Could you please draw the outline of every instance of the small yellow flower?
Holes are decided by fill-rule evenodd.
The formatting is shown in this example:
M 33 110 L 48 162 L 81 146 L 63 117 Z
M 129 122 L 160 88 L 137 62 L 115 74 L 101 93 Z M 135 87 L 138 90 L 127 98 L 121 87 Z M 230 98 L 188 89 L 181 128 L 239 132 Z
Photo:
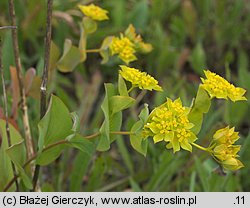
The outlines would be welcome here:
M 127 64 L 138 59 L 136 57 L 134 54 L 135 52 L 134 48 L 133 48 L 129 46 L 125 46 L 121 52 L 119 54 L 119 58 L 125 62 Z
M 231 158 L 230 158 L 222 162 L 221 163 L 224 168 L 230 170 L 235 171 L 239 169 L 244 167 L 244 166 L 241 161 L 233 157 Z
M 142 39 L 140 35 L 137 35 L 134 27 L 131 23 L 126 30 L 125 32 L 125 36 L 129 38 L 129 39 L 135 43 L 143 42 L 142 41 Z
M 234 145 L 235 142 L 239 139 L 238 132 L 234 132 L 234 127 L 230 129 L 228 125 L 228 127 L 218 130 L 216 132 L 213 137 L 213 139 L 209 147 L 211 149 L 211 153 L 215 160 L 221 164 L 225 169 L 232 170 L 237 170 L 245 166 L 240 162 L 240 160 L 236 159 L 239 157 L 238 153 L 240 150 L 241 146 L 239 145 Z
M 182 102 L 181 102 L 180 98 L 173 101 L 168 98 L 166 102 L 160 106 L 154 109 L 149 116 L 147 123 L 144 127 L 145 135 L 152 136 L 155 143 L 162 141 L 167 142 L 166 148 L 173 148 L 173 152 L 179 151 L 181 148 L 186 150 L 192 152 L 192 148 L 191 143 L 197 140 L 196 135 L 190 130 L 194 125 L 189 122 L 188 118 L 189 108 L 182 106 Z
M 222 144 L 215 146 L 215 148 L 213 150 L 213 155 L 218 159 L 221 161 L 224 161 L 228 159 L 237 157 L 237 154 L 240 150 L 241 146 L 239 145 L 231 145 Z
M 246 97 L 245 99 L 244 95 L 246 91 L 245 89 L 239 87 L 235 87 L 234 85 L 229 83 L 229 82 L 220 76 L 208 70 L 204 71 L 206 78 L 206 79 L 201 78 L 201 79 L 203 83 L 201 86 L 207 91 L 211 98 L 215 97 L 217 98 L 228 99 L 228 98 L 232 100 L 233 102 L 241 100 L 246 100 Z
M 126 37 L 123 37 L 121 34 L 121 38 L 114 37 L 112 40 L 110 47 L 112 55 L 117 54 L 118 54 L 126 47 L 130 47 L 132 48 L 134 46 L 132 42 Z
M 113 55 L 118 54 L 119 58 L 125 62 L 127 64 L 133 61 L 137 60 L 137 58 L 135 55 L 136 52 L 149 53 L 152 49 L 152 45 L 148 43 L 144 43 L 140 35 L 137 35 L 133 26 L 134 25 L 129 25 L 124 34 L 120 33 L 120 37 L 113 37 L 112 41 L 109 47 L 111 51 L 111 55 Z
M 237 154 L 240 150 L 241 146 L 239 145 L 229 145 L 221 144 L 217 146 L 213 149 L 212 155 L 214 156 L 215 160 L 219 162 L 225 169 L 232 170 L 237 170 L 243 167 L 245 167 L 244 166 L 241 161 L 237 159 L 240 156 Z
M 108 15 L 107 17 L 108 11 L 101 8 L 93 4 L 91 4 L 87 6 L 79 5 L 78 4 L 79 9 L 83 12 L 82 13 L 88 17 L 92 18 L 94 20 L 101 21 L 109 19 Z
M 122 69 L 118 71 L 124 79 L 132 83 L 132 87 L 139 87 L 140 89 L 144 89 L 152 91 L 152 90 L 161 91 L 162 91 L 162 88 L 158 85 L 158 81 L 156 80 L 151 76 L 145 72 L 142 72 L 137 69 L 128 67 L 123 65 L 119 67 Z
M 236 129 L 234 127 L 230 128 L 229 126 L 226 127 L 221 129 L 216 131 L 216 132 L 213 136 L 213 142 L 217 144 L 224 144 L 231 145 L 235 143 L 239 138 L 238 132 L 233 131 Z
M 143 53 L 149 53 L 153 48 L 151 44 L 143 42 L 143 40 L 141 36 L 137 34 L 136 35 L 136 31 L 133 25 L 131 23 L 126 30 L 125 32 L 125 36 L 129 38 L 135 45 L 136 50 L 137 50 Z
M 122 33 L 120 38 L 114 37 L 110 46 L 111 53 L 112 55 L 119 54 L 119 58 L 123 60 L 124 62 L 128 64 L 128 63 L 133 61 L 137 59 L 135 55 L 134 55 L 136 51 L 135 52 L 134 45 L 127 37 L 123 37 Z

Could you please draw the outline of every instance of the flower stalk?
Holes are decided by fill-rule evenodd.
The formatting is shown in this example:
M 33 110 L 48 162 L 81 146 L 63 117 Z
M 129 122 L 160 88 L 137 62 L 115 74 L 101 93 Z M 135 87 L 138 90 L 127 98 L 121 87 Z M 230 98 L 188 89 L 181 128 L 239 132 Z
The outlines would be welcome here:
M 199 149 L 203 151 L 205 151 L 209 153 L 211 153 L 211 152 L 210 148 L 206 148 L 199 145 L 195 143 L 191 143 L 192 145 Z

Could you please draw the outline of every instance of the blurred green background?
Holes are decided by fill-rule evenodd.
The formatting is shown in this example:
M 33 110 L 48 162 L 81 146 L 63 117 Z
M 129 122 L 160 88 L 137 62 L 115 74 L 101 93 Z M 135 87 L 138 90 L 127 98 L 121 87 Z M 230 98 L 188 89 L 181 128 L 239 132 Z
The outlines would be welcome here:
M 128 137 L 119 138 L 113 143 L 110 151 L 102 153 L 97 152 L 90 158 L 76 150 L 67 150 L 56 162 L 42 170 L 41 182 L 43 191 L 167 191 L 250 191 L 250 133 L 250 109 L 250 72 L 249 67 L 250 55 L 250 0 L 115 0 L 97 0 L 93 1 L 81 0 L 54 0 L 53 27 L 53 40 L 60 49 L 62 54 L 64 39 L 69 38 L 77 46 L 80 33 L 78 25 L 81 20 L 81 12 L 76 8 L 78 4 L 94 3 L 109 11 L 110 20 L 98 24 L 98 30 L 88 38 L 88 48 L 98 48 L 105 36 L 116 35 L 123 32 L 131 22 L 145 40 L 153 45 L 153 51 L 145 55 L 138 55 L 138 61 L 131 63 L 131 66 L 142 69 L 155 76 L 163 87 L 164 93 L 149 92 L 136 107 L 126 111 L 124 121 L 123 130 L 130 129 L 144 103 L 148 103 L 151 109 L 165 101 L 165 97 L 176 98 L 181 97 L 185 105 L 189 106 L 196 93 L 204 69 L 208 69 L 222 75 L 236 85 L 247 89 L 247 102 L 232 103 L 221 100 L 214 101 L 212 106 L 205 118 L 198 142 L 204 146 L 208 145 L 211 137 L 216 130 L 227 125 L 236 126 L 236 130 L 240 132 L 242 148 L 239 156 L 246 167 L 236 172 L 223 173 L 216 163 L 204 152 L 194 149 L 193 154 L 183 151 L 174 154 L 165 148 L 162 143 L 155 145 L 151 141 L 146 159 L 130 147 Z M 104 91 L 103 82 L 117 82 L 119 64 L 123 63 L 112 57 L 107 64 L 101 65 L 101 57 L 97 54 L 89 54 L 87 59 L 84 63 L 77 66 L 74 72 L 65 74 L 55 71 L 51 72 L 50 92 L 58 95 L 72 111 L 77 111 L 81 120 L 81 131 L 85 134 L 96 132 L 101 125 L 103 117 L 100 107 Z M 41 75 L 43 62 L 46 10 L 46 0 L 16 0 L 16 14 L 18 19 L 19 39 L 23 69 L 25 71 L 32 67 L 36 70 L 37 76 Z M 12 85 L 9 72 L 9 66 L 14 64 L 10 32 L 5 32 L 3 46 L 3 63 L 8 86 Z M 39 120 L 39 102 L 36 95 L 40 89 L 38 84 L 28 102 L 33 137 L 37 139 L 37 130 L 36 125 Z M 0 3 L 0 25 L 9 25 L 7 1 L 3 0 Z M 9 102 L 11 103 L 11 96 L 9 92 Z M 17 118 L 18 124 L 22 120 Z

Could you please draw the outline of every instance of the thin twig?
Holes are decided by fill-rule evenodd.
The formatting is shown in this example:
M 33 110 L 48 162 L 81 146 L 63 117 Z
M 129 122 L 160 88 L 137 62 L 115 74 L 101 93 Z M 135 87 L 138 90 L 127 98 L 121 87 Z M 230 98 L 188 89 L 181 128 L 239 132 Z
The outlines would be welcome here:
M 45 115 L 47 108 L 47 87 L 48 77 L 50 53 L 51 42 L 52 24 L 52 14 L 53 0 L 48 0 L 47 3 L 47 12 L 46 31 L 45 47 L 44 62 L 44 68 L 43 72 L 42 81 L 40 89 L 40 120 Z M 33 180 L 33 191 L 37 190 L 36 189 L 37 183 L 39 177 L 40 167 L 39 165 L 36 165 Z
M 22 72 L 20 56 L 19 49 L 17 33 L 16 20 L 16 18 L 14 4 L 13 0 L 9 0 L 9 12 L 11 24 L 12 27 L 14 27 L 12 30 L 12 38 L 14 54 L 15 62 L 17 73 L 17 75 L 19 86 L 21 101 L 21 107 L 23 123 L 24 126 L 25 140 L 27 152 L 27 157 L 30 158 L 33 154 L 34 156 L 34 149 L 31 134 L 29 122 L 28 110 L 26 100 L 25 90 L 23 82 Z
M 17 27 L 15 26 L 2 26 L 1 25 L 0 30 L 5 29 L 17 29 Z
M 8 118 L 9 120 L 8 111 L 7 100 L 6 91 L 4 75 L 2 63 L 2 41 L 0 36 L 0 70 L 2 82 L 3 96 L 3 102 L 5 114 L 6 126 L 6 132 L 8 144 L 8 147 L 12 146 L 11 145 L 11 138 L 9 124 Z M 14 176 L 18 175 L 17 174 L 15 166 L 13 162 L 11 161 L 12 168 Z M 19 185 L 17 180 L 15 181 L 16 187 L 16 191 L 19 191 Z

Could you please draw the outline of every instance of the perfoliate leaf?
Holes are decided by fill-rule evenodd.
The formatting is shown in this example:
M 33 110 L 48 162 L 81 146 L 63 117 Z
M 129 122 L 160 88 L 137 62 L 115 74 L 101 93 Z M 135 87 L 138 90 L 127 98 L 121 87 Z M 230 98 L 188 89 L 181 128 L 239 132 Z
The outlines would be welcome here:
M 6 131 L 6 124 L 5 120 L 0 119 L 0 140 L 1 138 L 0 147 L 0 191 L 3 191 L 4 188 L 11 179 L 12 179 L 13 175 L 12 167 L 10 157 L 7 155 L 6 150 L 8 149 L 8 145 Z M 11 144 L 13 145 L 21 143 L 23 140 L 19 132 L 9 123 L 10 133 Z M 26 152 L 24 147 L 18 151 L 18 156 L 21 161 L 26 160 Z M 10 187 L 9 191 L 13 191 L 15 190 L 15 186 L 14 184 Z M 25 144 L 21 144 L 19 145 L 23 145 Z
M 118 112 L 110 116 L 110 133 L 111 131 L 115 132 L 120 131 L 122 123 L 122 112 Z M 111 143 L 116 140 L 116 137 L 117 139 L 118 135 L 111 134 L 110 137 L 110 141 Z
M 38 156 L 36 160 L 36 164 L 41 165 L 39 166 L 44 166 L 49 164 L 56 160 L 61 154 L 63 150 L 67 147 L 66 144 L 62 144 L 58 145 L 45 151 L 44 151 Z
M 83 26 L 83 24 L 80 24 L 80 36 L 79 45 L 78 47 L 81 53 L 81 60 L 79 61 L 84 62 L 86 60 L 87 56 L 86 50 L 87 44 L 87 34 Z
M 76 148 L 85 153 L 89 156 L 91 157 L 94 151 L 94 144 L 79 134 L 74 134 L 76 135 L 69 136 L 67 139 L 67 141 L 69 141 L 68 145 L 72 147 Z
M 49 145 L 56 142 L 66 139 L 69 135 L 73 134 L 73 132 L 72 128 L 73 124 L 69 110 L 67 108 L 63 102 L 57 97 L 53 95 L 52 95 L 48 109 L 45 115 L 41 120 L 38 125 L 39 131 L 39 139 L 38 143 L 39 151 L 40 155 L 38 157 L 36 161 L 39 165 L 44 165 L 48 164 L 57 158 L 61 153 L 61 152 L 65 146 L 66 145 L 59 145 L 58 147 L 50 149 L 49 150 L 42 153 L 42 150 Z
M 84 29 L 86 33 L 90 34 L 95 32 L 97 28 L 97 24 L 96 21 L 88 17 L 84 17 L 82 21 L 82 24 Z
M 110 135 L 111 130 L 112 131 L 120 131 L 121 126 L 122 122 L 122 115 L 121 110 L 126 108 L 127 104 L 128 104 L 126 100 L 125 102 L 127 103 L 126 106 L 119 102 L 121 96 L 116 96 L 115 93 L 116 95 L 115 89 L 113 84 L 107 83 L 109 84 L 105 84 L 105 90 L 106 92 L 104 100 L 101 107 L 103 112 L 104 112 L 104 121 L 100 129 L 100 133 L 101 133 L 99 140 L 99 142 L 97 148 L 100 151 L 105 151 L 109 149 L 110 147 L 110 143 L 114 141 L 117 137 L 116 135 Z
M 188 114 L 188 118 L 190 122 L 194 124 L 194 127 L 190 130 L 197 135 L 199 132 L 201 128 L 203 120 L 203 114 L 207 113 L 208 112 L 211 105 L 211 100 L 209 96 L 205 90 L 200 86 L 199 87 L 196 97 L 191 107 L 190 113 Z
M 148 106 L 147 104 L 144 104 L 144 108 L 141 111 L 139 115 L 139 119 L 141 119 L 138 121 L 132 126 L 131 131 L 133 134 L 130 135 L 130 142 L 133 148 L 140 153 L 145 156 L 146 156 L 148 144 L 148 140 L 144 138 L 143 132 L 142 132 L 144 125 L 145 125 L 148 118 L 149 113 Z
M 130 107 L 135 104 L 135 99 L 131 97 L 127 96 L 112 96 L 110 99 L 110 107 L 112 114 L 114 114 L 121 111 L 126 109 Z
M 76 133 L 80 131 L 80 121 L 79 117 L 76 112 L 72 112 L 71 115 L 73 121 L 73 125 L 72 130 Z
M 141 111 L 139 115 L 140 120 L 141 120 L 145 125 L 148 118 L 149 114 L 148 103 L 147 105 L 145 102 L 144 107 Z
M 76 48 L 78 47 L 73 46 L 71 40 L 67 39 L 66 38 L 64 45 L 64 51 L 62 56 L 59 61 L 58 60 L 57 66 L 59 70 L 59 71 L 64 72 L 69 72 L 73 71 L 76 66 L 81 62 L 83 58 L 83 54 L 80 49 Z
M 122 76 L 119 74 L 118 85 L 118 90 L 120 95 L 123 96 L 129 96 L 126 84 Z
M 140 153 L 145 156 L 146 156 L 148 144 L 148 140 L 143 138 L 142 131 L 143 126 L 142 121 L 138 121 L 132 126 L 131 131 L 132 132 L 134 132 L 134 134 L 131 134 L 130 137 L 130 142 L 133 148 Z
M 107 151 L 110 147 L 110 142 L 109 127 L 109 122 L 105 121 L 104 121 L 100 129 L 100 135 L 99 142 L 97 148 L 98 151 Z
M 100 129 L 100 133 L 101 133 L 99 141 L 97 148 L 100 151 L 105 151 L 109 149 L 110 147 L 110 110 L 109 101 L 110 97 L 114 96 L 115 94 L 115 92 L 114 85 L 110 83 L 107 83 L 103 86 L 105 86 L 105 95 L 101 108 L 104 114 L 104 121 Z
M 30 189 L 32 188 L 32 184 L 31 180 L 25 172 L 23 168 L 22 167 L 24 164 L 26 160 L 26 151 L 24 141 L 23 139 L 22 141 L 13 145 L 7 149 L 6 150 L 7 155 L 8 155 L 15 165 L 16 166 L 21 178 L 22 179 L 25 186 L 29 189 Z M 24 154 L 19 154 L 22 153 Z
M 103 50 L 107 50 L 112 42 L 113 36 L 107 36 L 103 41 L 101 46 L 100 49 Z
M 100 54 L 102 57 L 103 58 L 101 63 L 104 64 L 107 62 L 108 62 L 110 54 L 109 49 L 110 44 L 112 43 L 113 36 L 107 36 L 103 41 L 101 46 L 100 49 Z
M 200 111 L 204 113 L 207 113 L 208 112 L 211 105 L 211 100 L 207 92 L 200 86 L 199 86 L 196 97 L 194 103 L 194 107 Z
M 104 64 L 108 62 L 110 54 L 108 50 L 102 50 L 98 53 L 100 53 L 100 55 L 102 58 L 101 64 Z
M 191 131 L 195 134 L 197 135 L 199 133 L 202 126 L 203 118 L 203 114 L 202 112 L 197 110 L 198 109 L 192 109 L 189 115 L 188 116 L 189 121 L 193 123 L 194 125 L 194 127 L 192 127 Z

